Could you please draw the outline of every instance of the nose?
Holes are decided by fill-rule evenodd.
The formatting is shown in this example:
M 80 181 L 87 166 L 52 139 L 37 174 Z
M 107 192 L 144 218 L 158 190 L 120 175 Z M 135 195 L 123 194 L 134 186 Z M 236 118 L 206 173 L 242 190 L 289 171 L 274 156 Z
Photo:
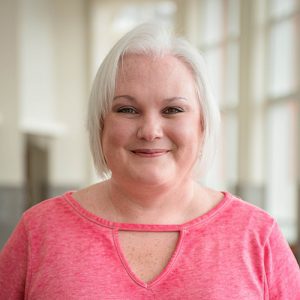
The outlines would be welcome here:
M 137 137 L 144 140 L 149 142 L 153 141 L 162 137 L 163 133 L 163 131 L 161 121 L 158 117 L 152 115 L 150 116 L 146 116 L 142 118 L 137 131 Z

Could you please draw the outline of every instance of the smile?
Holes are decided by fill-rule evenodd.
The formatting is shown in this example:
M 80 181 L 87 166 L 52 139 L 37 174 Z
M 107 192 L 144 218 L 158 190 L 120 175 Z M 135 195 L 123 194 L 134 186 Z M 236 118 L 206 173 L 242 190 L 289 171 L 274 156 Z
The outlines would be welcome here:
M 151 158 L 152 157 L 158 157 L 166 154 L 170 151 L 169 150 L 161 149 L 134 149 L 136 150 L 132 150 L 131 152 L 138 156 Z

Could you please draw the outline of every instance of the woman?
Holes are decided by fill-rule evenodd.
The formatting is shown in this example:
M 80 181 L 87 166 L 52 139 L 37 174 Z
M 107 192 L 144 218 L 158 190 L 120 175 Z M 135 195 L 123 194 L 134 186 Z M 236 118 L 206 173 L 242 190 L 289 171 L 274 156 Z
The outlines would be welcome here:
M 0 260 L 1 299 L 207 299 L 211 300 L 228 299 L 300 299 L 300 275 L 297 263 L 273 218 L 263 211 L 232 196 L 200 186 L 195 180 L 199 169 L 203 175 L 213 148 L 218 125 L 219 115 L 210 93 L 204 64 L 200 55 L 185 41 L 173 38 L 156 25 L 141 25 L 126 35 L 115 45 L 102 64 L 96 77 L 91 96 L 88 118 L 88 126 L 91 147 L 96 169 L 106 180 L 76 192 L 70 192 L 41 203 L 26 212 L 2 252 Z

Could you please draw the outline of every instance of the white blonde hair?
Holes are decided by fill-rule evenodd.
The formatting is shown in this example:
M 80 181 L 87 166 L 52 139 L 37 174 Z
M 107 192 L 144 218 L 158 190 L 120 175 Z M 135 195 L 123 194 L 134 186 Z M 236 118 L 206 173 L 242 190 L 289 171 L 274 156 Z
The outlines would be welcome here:
M 198 97 L 202 119 L 203 139 L 201 150 L 198 161 L 196 165 L 197 173 L 203 175 L 209 166 L 211 162 L 215 152 L 220 116 L 217 105 L 212 95 L 207 73 L 205 62 L 199 51 L 184 39 L 175 37 L 165 28 L 159 25 L 146 23 L 138 26 L 122 37 L 113 47 L 103 61 L 99 68 L 94 81 L 90 97 L 87 122 L 87 126 L 91 151 L 95 167 L 98 174 L 103 178 L 110 178 L 110 172 L 103 154 L 102 143 L 102 134 L 105 115 L 110 111 L 115 91 L 115 85 L 119 64 L 125 54 L 140 54 L 148 56 L 159 57 L 166 54 L 172 55 L 185 63 L 192 73 L 195 81 L 196 90 Z

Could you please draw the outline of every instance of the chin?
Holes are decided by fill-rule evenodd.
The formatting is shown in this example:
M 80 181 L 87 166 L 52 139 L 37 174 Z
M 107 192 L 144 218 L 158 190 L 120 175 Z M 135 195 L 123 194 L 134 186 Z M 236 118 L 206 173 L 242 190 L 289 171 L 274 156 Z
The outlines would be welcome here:
M 162 185 L 172 180 L 173 175 L 169 173 L 171 172 L 164 172 L 160 170 L 155 171 L 157 172 L 144 170 L 136 174 L 132 174 L 131 178 L 138 183 L 146 185 L 153 186 Z

